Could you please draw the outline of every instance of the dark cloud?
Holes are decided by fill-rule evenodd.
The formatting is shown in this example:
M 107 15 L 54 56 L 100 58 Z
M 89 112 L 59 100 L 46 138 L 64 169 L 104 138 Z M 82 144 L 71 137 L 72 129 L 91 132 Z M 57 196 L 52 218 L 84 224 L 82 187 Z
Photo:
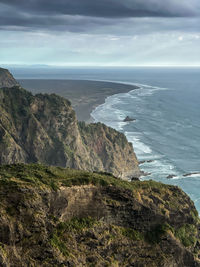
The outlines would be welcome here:
M 184 0 L 164 0 L 166 1 L 158 0 L 8 0 L 0 0 L 0 4 L 1 3 L 11 6 L 19 10 L 23 10 L 29 13 L 37 12 L 44 14 L 58 14 L 77 15 L 97 17 L 107 17 L 111 18 L 116 17 L 152 17 L 156 16 L 161 17 L 187 16 L 191 16 L 195 14 L 198 7 L 198 0 L 192 0 L 188 1 Z
M 35 30 L 41 31 L 40 30 L 58 31 L 81 32 L 85 32 L 89 31 L 98 30 L 98 28 L 104 28 L 105 31 L 105 26 L 109 27 L 116 24 L 115 21 L 105 18 L 93 18 L 81 16 L 64 15 L 62 16 L 53 15 L 50 17 L 47 15 L 29 15 L 29 16 L 22 14 L 10 13 L 10 17 L 4 14 L 0 16 L 0 29 L 3 30 L 36 31 Z
M 199 26 L 200 24 L 200 0 L 0 0 L 0 59 L 2 63 L 23 63 L 28 64 L 35 63 L 79 65 L 102 64 L 132 65 L 139 64 L 148 64 L 152 65 L 165 63 L 169 65 L 170 62 L 174 64 L 180 63 L 191 64 L 200 62 L 199 52 L 200 34 Z
M 97 0 L 8 0 L 0 0 L 0 29 L 11 30 L 38 30 L 42 29 L 60 31 L 83 32 L 91 31 L 102 32 L 100 31 L 108 32 L 115 28 L 115 24 L 120 25 L 119 27 L 121 34 L 126 33 L 126 27 L 128 26 L 130 32 L 132 27 L 140 29 L 141 27 L 137 24 L 145 25 L 143 32 L 147 29 L 153 28 L 148 26 L 148 23 L 153 25 L 156 30 L 162 25 L 156 25 L 155 18 L 162 18 L 165 25 L 165 19 L 168 19 L 168 25 L 170 22 L 174 23 L 174 19 L 187 16 L 188 17 L 193 17 L 198 14 L 199 6 L 199 0 L 172 0 Z M 141 21 L 145 18 L 151 18 L 151 21 Z M 131 25 L 127 25 L 127 21 L 130 21 Z M 176 28 L 175 24 L 172 28 Z

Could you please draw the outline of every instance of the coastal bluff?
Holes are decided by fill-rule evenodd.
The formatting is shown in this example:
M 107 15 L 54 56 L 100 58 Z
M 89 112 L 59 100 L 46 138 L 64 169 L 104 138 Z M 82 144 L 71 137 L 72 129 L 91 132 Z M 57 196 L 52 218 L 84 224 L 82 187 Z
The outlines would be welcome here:
M 123 134 L 101 123 L 87 125 L 77 121 L 76 115 L 68 100 L 54 94 L 40 94 L 34 95 L 22 88 L 21 86 L 16 85 L 10 88 L 8 87 L 1 87 L 0 92 L 0 164 L 25 163 L 41 163 L 51 165 L 91 171 L 97 171 L 108 172 L 118 177 L 124 178 L 139 177 L 140 171 L 138 162 L 132 146 Z M 5 76 L 9 77 L 10 74 L 5 71 Z M 12 84 L 12 75 L 11 78 L 8 84 Z M 5 79 L 1 77 L 2 80 L 1 85 Z
M 3 87 L 9 87 L 9 88 L 14 86 L 19 85 L 17 81 L 15 80 L 13 76 L 7 69 L 1 68 L 0 69 L 0 88 Z
M 200 266 L 199 258 L 200 254 L 199 225 L 199 218 L 193 202 L 182 190 L 177 187 L 151 181 L 139 182 L 141 181 L 130 182 L 121 180 L 110 175 L 53 167 L 31 164 L 32 165 L 17 164 L 0 166 L 0 266 L 12 267 L 33 266 L 61 266 L 76 267 L 109 266 L 113 267 L 120 266 L 126 267 L 135 266 L 158 267 L 195 267 Z

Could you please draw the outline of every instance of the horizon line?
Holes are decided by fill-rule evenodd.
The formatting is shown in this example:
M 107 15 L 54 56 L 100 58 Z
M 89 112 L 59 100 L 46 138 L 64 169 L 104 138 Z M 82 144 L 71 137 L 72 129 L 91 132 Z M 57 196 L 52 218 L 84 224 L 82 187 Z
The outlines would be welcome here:
M 21 67 L 45 67 L 54 68 L 52 67 L 61 68 L 81 68 L 79 67 L 88 68 L 93 68 L 91 67 L 98 68 L 135 68 L 133 67 L 141 68 L 139 67 L 144 68 L 146 67 L 151 68 L 187 68 L 200 68 L 200 65 L 91 65 L 65 65 L 47 64 L 21 64 L 3 63 L 1 64 L 0 62 L 0 67 L 2 66 Z

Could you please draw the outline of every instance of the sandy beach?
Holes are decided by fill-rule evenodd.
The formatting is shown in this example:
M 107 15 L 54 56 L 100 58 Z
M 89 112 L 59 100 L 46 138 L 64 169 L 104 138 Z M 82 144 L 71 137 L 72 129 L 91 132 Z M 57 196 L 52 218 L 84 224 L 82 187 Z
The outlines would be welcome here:
M 49 93 L 47 94 L 55 93 L 70 100 L 72 105 L 76 112 L 78 120 L 81 121 L 91 122 L 92 120 L 90 115 L 93 109 L 99 105 L 104 103 L 105 99 L 109 96 L 120 93 L 125 93 L 138 88 L 137 86 L 117 83 L 111 82 L 98 81 L 76 80 L 49 80 L 29 79 L 24 80 L 18 80 L 22 87 L 30 91 L 34 94 L 41 93 Z

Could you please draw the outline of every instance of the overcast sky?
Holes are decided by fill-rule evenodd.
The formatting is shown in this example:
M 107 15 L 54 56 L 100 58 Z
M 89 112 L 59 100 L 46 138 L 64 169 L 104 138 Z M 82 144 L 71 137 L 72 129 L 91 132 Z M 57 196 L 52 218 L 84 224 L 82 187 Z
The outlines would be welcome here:
M 72 66 L 77 65 L 116 66 L 171 65 L 200 65 L 200 0 L 0 0 L 0 64 L 36 64 L 65 65 Z

